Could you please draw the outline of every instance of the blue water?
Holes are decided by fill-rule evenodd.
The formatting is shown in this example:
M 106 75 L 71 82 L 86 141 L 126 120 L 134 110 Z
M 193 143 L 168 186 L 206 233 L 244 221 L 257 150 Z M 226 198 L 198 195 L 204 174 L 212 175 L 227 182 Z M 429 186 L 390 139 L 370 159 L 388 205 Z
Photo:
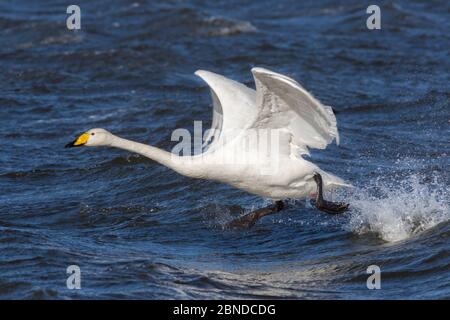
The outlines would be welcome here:
M 67 1 L 44 0 L 40 1 L 0 1 L 0 297 L 8 299 L 33 298 L 39 299 L 122 298 L 168 299 L 229 298 L 373 299 L 450 298 L 450 172 L 449 1 L 379 1 L 383 29 L 370 31 L 366 28 L 366 3 L 359 1 L 142 1 L 77 1 L 82 13 L 80 32 L 66 30 Z M 143 157 L 112 149 L 63 149 L 64 145 L 82 131 L 99 126 L 121 136 L 169 150 L 177 143 L 169 139 L 174 128 L 193 128 L 193 120 L 211 122 L 211 102 L 207 86 L 193 74 L 198 68 L 214 71 L 253 86 L 250 68 L 257 65 L 294 77 L 325 104 L 336 110 L 342 145 L 311 153 L 313 162 L 356 185 L 355 190 L 328 195 L 350 203 L 351 211 L 335 217 L 319 212 L 306 201 L 291 201 L 286 211 L 264 218 L 248 231 L 223 230 L 224 221 L 264 205 L 269 201 L 217 183 L 186 178 Z M 366 289 L 366 268 L 377 264 L 381 270 L 381 290 Z M 66 269 L 70 264 L 81 267 L 81 290 L 68 290 Z

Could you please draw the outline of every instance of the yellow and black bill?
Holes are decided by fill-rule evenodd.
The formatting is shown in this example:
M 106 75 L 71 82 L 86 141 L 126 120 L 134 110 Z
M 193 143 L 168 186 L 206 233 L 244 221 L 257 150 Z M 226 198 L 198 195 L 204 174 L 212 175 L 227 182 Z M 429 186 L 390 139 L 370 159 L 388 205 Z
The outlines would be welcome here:
M 65 145 L 65 148 L 78 147 L 80 147 L 86 144 L 89 138 L 89 134 L 87 133 L 83 133 L 77 138 L 73 141 Z

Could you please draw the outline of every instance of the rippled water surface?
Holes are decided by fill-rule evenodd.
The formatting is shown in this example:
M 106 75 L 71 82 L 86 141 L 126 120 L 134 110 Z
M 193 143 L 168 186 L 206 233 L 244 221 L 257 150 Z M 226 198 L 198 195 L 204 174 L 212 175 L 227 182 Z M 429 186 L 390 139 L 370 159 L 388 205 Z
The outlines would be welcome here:
M 65 28 L 67 2 L 58 0 L 0 2 L 0 298 L 147 298 L 151 299 L 180 298 L 395 298 L 450 298 L 449 205 L 450 164 L 449 1 L 381 1 L 382 30 L 370 31 L 366 29 L 366 6 L 359 1 L 76 1 L 82 12 L 82 30 L 73 33 Z M 63 145 L 84 129 L 103 127 L 118 135 L 169 150 L 176 144 L 169 139 L 174 128 L 193 128 L 193 120 L 211 121 L 211 105 L 208 87 L 192 74 L 199 68 L 214 71 L 253 86 L 250 68 L 258 65 L 296 78 L 319 99 L 336 110 L 342 145 L 311 153 L 314 162 L 356 185 L 355 190 L 328 195 L 351 203 L 351 211 L 335 217 L 318 212 L 306 201 L 291 201 L 286 212 L 264 218 L 248 231 L 226 231 L 222 224 L 243 212 L 266 205 L 269 201 L 215 182 L 187 179 L 143 157 L 112 149 L 64 149 Z M 82 289 L 73 291 L 66 289 L 67 265 L 79 265 L 82 273 Z M 382 272 L 382 290 L 367 290 L 367 266 L 378 265 Z

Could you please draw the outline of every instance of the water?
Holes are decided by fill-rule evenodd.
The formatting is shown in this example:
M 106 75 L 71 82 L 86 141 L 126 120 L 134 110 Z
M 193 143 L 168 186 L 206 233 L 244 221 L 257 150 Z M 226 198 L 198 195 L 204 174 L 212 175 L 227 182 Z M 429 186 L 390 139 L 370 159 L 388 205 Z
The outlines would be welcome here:
M 449 6 L 447 1 L 382 1 L 382 31 L 367 31 L 365 7 L 358 1 L 99 1 L 78 1 L 82 14 L 82 31 L 70 32 L 65 28 L 66 2 L 57 0 L 0 2 L 0 162 L 0 298 L 30 298 L 61 299 L 80 298 L 310 298 L 371 299 L 450 298 L 449 125 Z M 328 196 L 350 202 L 352 210 L 338 217 L 320 213 L 304 201 L 292 201 L 285 212 L 262 219 L 254 228 L 246 231 L 225 231 L 222 224 L 243 212 L 266 205 L 268 201 L 218 183 L 188 179 L 139 156 L 112 149 L 63 149 L 78 132 L 100 126 L 119 135 L 170 150 L 176 142 L 169 141 L 174 128 L 193 128 L 193 120 L 212 121 L 208 88 L 192 73 L 199 68 L 215 71 L 253 86 L 250 67 L 263 66 L 297 79 L 320 100 L 336 109 L 342 146 L 312 152 L 312 157 L 321 167 L 348 180 L 357 187 L 351 191 L 342 191 Z M 82 290 L 66 289 L 67 265 L 79 265 L 82 273 Z M 366 268 L 378 264 L 382 273 L 382 290 L 368 290 Z

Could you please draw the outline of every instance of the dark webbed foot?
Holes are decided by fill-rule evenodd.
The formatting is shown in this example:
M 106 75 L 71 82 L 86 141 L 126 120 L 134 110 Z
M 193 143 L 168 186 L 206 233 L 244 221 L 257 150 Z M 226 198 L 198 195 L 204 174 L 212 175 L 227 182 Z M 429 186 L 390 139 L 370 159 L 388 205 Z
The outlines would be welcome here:
M 236 219 L 233 220 L 227 224 L 226 224 L 225 228 L 230 229 L 238 229 L 249 228 L 253 226 L 259 219 L 265 216 L 281 211 L 284 207 L 283 201 L 276 201 L 275 204 L 267 207 L 256 210 Z
M 344 212 L 348 209 L 349 206 L 350 205 L 342 202 L 331 202 L 323 199 L 323 195 L 322 184 L 323 184 L 321 175 L 317 173 L 314 175 L 314 179 L 317 185 L 317 192 L 316 196 L 315 203 L 316 208 L 327 213 L 332 214 L 338 214 Z
M 321 202 L 317 202 L 316 200 L 315 204 L 316 208 L 327 213 L 332 214 L 337 214 L 345 212 L 348 208 L 349 206 L 350 205 L 342 202 L 331 202 L 324 200 Z

